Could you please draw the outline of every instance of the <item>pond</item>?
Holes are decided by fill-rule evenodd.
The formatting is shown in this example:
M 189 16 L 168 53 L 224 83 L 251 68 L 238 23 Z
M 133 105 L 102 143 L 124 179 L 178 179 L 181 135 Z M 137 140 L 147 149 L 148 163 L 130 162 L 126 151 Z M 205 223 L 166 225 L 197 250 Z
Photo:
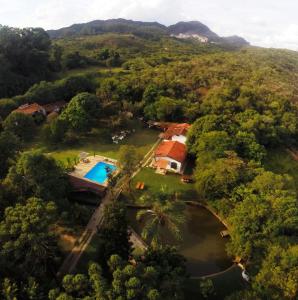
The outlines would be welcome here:
M 194 277 L 209 275 L 226 269 L 232 265 L 231 261 L 228 257 L 225 250 L 227 239 L 223 239 L 220 235 L 220 231 L 225 229 L 224 225 L 205 208 L 197 206 L 187 206 L 185 213 L 186 213 L 186 223 L 182 229 L 183 240 L 177 243 L 166 234 L 163 236 L 168 236 L 164 239 L 167 244 L 176 245 L 180 252 L 187 260 L 186 264 L 189 274 Z M 130 208 L 128 213 L 131 225 L 136 232 L 140 234 L 141 233 L 143 224 L 137 221 L 136 218 L 137 209 L 132 209 Z

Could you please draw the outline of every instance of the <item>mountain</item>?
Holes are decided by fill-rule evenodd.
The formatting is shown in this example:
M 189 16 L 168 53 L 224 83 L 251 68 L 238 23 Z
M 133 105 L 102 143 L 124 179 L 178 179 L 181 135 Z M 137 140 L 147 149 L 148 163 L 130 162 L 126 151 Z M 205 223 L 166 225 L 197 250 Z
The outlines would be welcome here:
M 88 35 L 95 35 L 109 33 L 132 34 L 137 36 L 148 37 L 159 36 L 167 34 L 167 27 L 163 25 L 156 22 L 147 22 L 135 21 L 123 19 L 111 19 L 109 20 L 97 20 L 86 23 L 79 24 L 75 24 L 68 27 L 63 28 L 56 30 L 47 30 L 48 33 L 51 38 L 60 38 L 77 36 Z
M 246 40 L 241 37 L 236 36 L 226 37 L 221 37 L 212 31 L 205 25 L 198 21 L 182 22 L 169 26 L 168 27 L 157 22 L 146 22 L 121 19 L 112 19 L 108 20 L 97 20 L 86 23 L 78 24 L 56 30 L 48 30 L 47 32 L 52 39 L 80 36 L 93 35 L 98 35 L 107 33 L 130 34 L 144 38 L 151 38 L 155 39 L 164 36 L 170 36 L 182 39 L 194 39 L 204 43 L 213 42 L 211 43 L 226 44 L 230 44 L 236 46 L 244 46 L 249 44 Z
M 185 38 L 183 39 L 191 38 L 196 39 L 202 42 L 210 42 L 222 44 L 228 44 L 233 45 L 238 47 L 250 45 L 244 38 L 235 35 L 228 37 L 221 37 L 212 31 L 205 25 L 200 22 L 196 21 L 191 21 L 189 22 L 179 22 L 176 24 L 168 27 L 168 33 L 172 36 L 179 38 Z

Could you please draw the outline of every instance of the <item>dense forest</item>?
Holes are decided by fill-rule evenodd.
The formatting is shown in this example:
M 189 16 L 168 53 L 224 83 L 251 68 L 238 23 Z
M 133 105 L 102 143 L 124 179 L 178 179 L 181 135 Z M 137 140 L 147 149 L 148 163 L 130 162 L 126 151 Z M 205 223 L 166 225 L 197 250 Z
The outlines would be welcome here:
M 90 262 L 85 273 L 66 274 L 63 278 L 56 276 L 63 259 L 55 227 L 85 225 L 88 220 L 88 212 L 71 201 L 71 189 L 66 174 L 73 166 L 56 161 L 49 153 L 60 147 L 76 145 L 80 139 L 90 136 L 95 128 L 102 127 L 100 139 L 110 141 L 113 133 L 127 128 L 129 119 L 140 119 L 148 121 L 186 122 L 192 124 L 187 140 L 188 154 L 195 162 L 194 174 L 197 197 L 228 222 L 231 236 L 227 246 L 227 253 L 232 257 L 240 257 L 247 262 L 251 280 L 244 288 L 225 295 L 227 299 L 298 299 L 298 226 L 297 179 L 286 172 L 275 172 L 267 167 L 268 155 L 273 149 L 296 149 L 298 134 L 298 52 L 247 46 L 240 48 L 225 44 L 201 43 L 192 39 L 183 40 L 159 33 L 165 29 L 153 23 L 145 28 L 150 37 L 137 32 L 123 33 L 106 27 L 105 31 L 73 36 L 69 33 L 58 39 L 51 39 L 43 29 L 21 29 L 0 27 L 0 164 L 0 299 L 48 299 L 52 300 L 77 299 L 187 299 L 184 294 L 187 278 L 184 257 L 173 247 L 151 245 L 141 257 L 134 257 L 129 238 L 125 204 L 116 201 L 105 208 L 105 222 L 99 234 L 98 260 Z M 66 109 L 52 119 L 42 118 L 36 122 L 29 116 L 14 111 L 18 106 L 28 103 L 49 104 L 62 100 L 67 103 Z M 131 161 L 123 148 L 119 157 L 129 175 L 137 164 L 137 160 Z M 202 297 L 208 298 L 208 287 L 209 281 L 202 283 Z M 37 147 L 36 137 L 40 138 L 43 147 Z

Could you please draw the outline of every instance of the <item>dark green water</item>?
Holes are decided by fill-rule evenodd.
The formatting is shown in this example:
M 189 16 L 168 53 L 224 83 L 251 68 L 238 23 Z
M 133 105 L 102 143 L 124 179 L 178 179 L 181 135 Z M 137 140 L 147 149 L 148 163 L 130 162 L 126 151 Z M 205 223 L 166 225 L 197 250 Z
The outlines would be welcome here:
M 180 252 L 187 260 L 187 267 L 188 271 L 191 276 L 202 276 L 211 274 L 225 270 L 232 264 L 225 251 L 226 239 L 221 238 L 220 231 L 226 229 L 209 211 L 202 207 L 187 206 L 185 213 L 187 217 L 186 219 L 186 223 L 182 229 L 183 240 L 177 244 L 173 239 L 170 239 L 168 234 L 164 234 L 166 243 L 172 245 L 176 245 Z M 134 230 L 140 234 L 142 229 L 143 224 L 138 222 L 135 217 L 136 217 L 137 209 L 129 209 L 129 219 Z

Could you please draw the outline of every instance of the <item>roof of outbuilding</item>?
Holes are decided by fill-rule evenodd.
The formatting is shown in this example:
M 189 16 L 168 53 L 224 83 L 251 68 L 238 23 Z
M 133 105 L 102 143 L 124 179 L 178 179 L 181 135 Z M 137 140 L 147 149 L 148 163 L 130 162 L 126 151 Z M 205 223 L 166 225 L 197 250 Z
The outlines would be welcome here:
M 43 111 L 43 107 L 36 103 L 31 103 L 33 104 L 26 104 L 22 105 L 16 109 L 15 108 L 14 112 L 18 112 L 30 115 L 36 112 L 38 112 Z
M 174 124 L 170 125 L 163 135 L 164 138 L 166 139 L 170 139 L 172 136 L 177 135 L 177 136 L 181 135 L 186 136 L 187 133 L 191 125 L 190 125 L 186 123 L 183 123 L 179 124 Z

